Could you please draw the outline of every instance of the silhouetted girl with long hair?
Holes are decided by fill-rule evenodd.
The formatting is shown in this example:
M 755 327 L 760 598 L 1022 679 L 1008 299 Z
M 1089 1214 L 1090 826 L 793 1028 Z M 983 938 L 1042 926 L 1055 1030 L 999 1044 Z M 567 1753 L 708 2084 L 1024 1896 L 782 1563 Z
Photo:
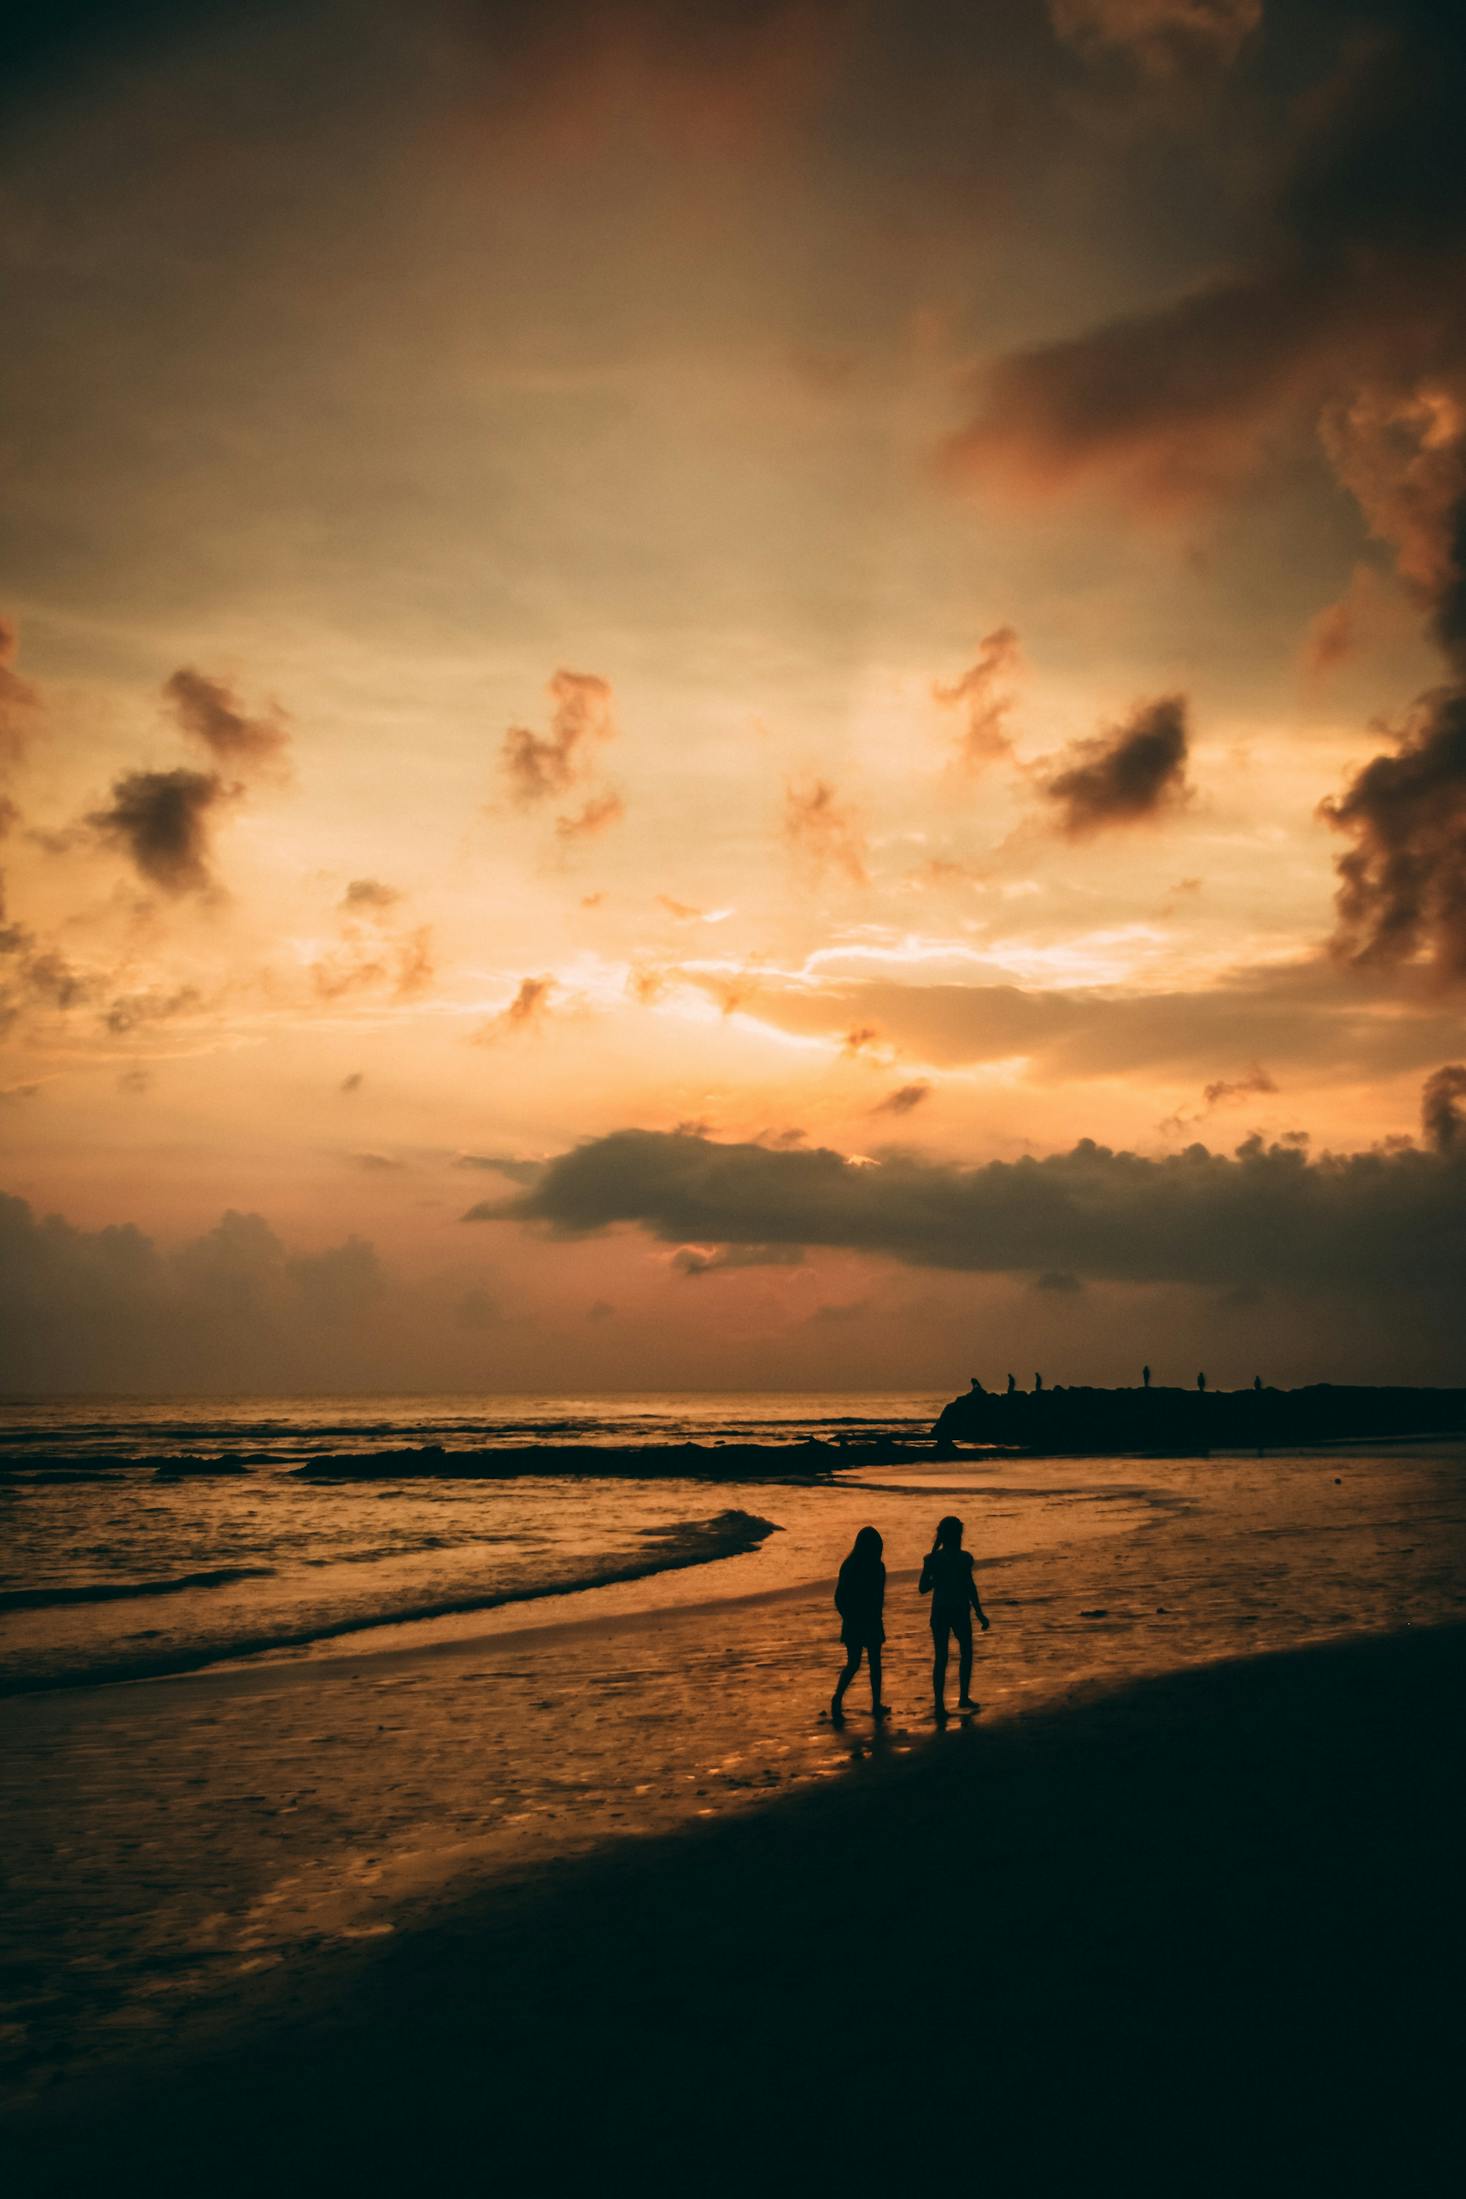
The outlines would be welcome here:
M 852 1549 L 840 1568 L 834 1600 L 842 1621 L 842 1640 L 846 1649 L 846 1664 L 838 1679 L 831 1705 L 831 1718 L 838 1723 L 842 1718 L 844 1696 L 859 1667 L 862 1652 L 868 1661 L 873 1713 L 878 1719 L 888 1713 L 881 1699 L 881 1653 L 884 1640 L 883 1611 L 886 1572 L 882 1560 L 883 1538 L 869 1525 L 858 1532 Z
M 946 1716 L 945 1689 L 949 1634 L 956 1637 L 959 1651 L 960 1709 L 976 1708 L 970 1693 L 973 1651 L 971 1620 L 974 1612 L 985 1632 L 990 1623 L 981 1605 L 974 1579 L 974 1558 L 962 1545 L 963 1521 L 951 1514 L 939 1522 L 933 1547 L 923 1563 L 919 1592 L 932 1595 L 930 1616 L 934 1647 L 933 1685 L 937 1717 Z

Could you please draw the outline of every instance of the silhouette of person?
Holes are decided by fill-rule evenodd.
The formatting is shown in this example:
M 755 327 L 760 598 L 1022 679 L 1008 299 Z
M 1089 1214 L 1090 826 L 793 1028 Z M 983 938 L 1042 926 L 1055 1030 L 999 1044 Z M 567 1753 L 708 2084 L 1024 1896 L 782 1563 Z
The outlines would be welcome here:
M 1261 1393 L 1263 1386 L 1260 1374 L 1254 1376 L 1252 1386 L 1255 1393 Z
M 930 1617 L 934 1648 L 933 1687 L 937 1717 L 946 1717 L 945 1688 L 949 1634 L 957 1638 L 959 1656 L 959 1708 L 977 1708 L 970 1695 L 973 1649 L 971 1619 L 974 1611 L 985 1633 L 990 1623 L 981 1605 L 975 1583 L 973 1555 L 962 1547 L 963 1521 L 951 1514 L 939 1522 L 933 1547 L 923 1562 L 919 1591 L 932 1597 Z
M 1198 1392 L 1204 1393 L 1207 1385 L 1205 1372 L 1199 1372 L 1197 1376 L 1197 1380 L 1196 1384 Z
M 1148 1363 L 1142 1367 L 1142 1378 L 1143 1386 L 1147 1391 L 1151 1385 L 1151 1369 Z
M 883 1612 L 886 1572 L 882 1558 L 883 1543 L 879 1532 L 868 1525 L 857 1533 L 852 1549 L 839 1570 L 834 1602 L 842 1620 L 841 1638 L 846 1650 L 846 1663 L 838 1679 L 831 1704 L 831 1719 L 838 1724 L 843 1718 L 843 1698 L 859 1667 L 863 1652 L 868 1662 L 873 1714 L 878 1719 L 888 1714 L 888 1707 L 881 1700 L 881 1652 L 884 1639 Z
M 1034 1388 L 1036 1392 L 1042 1392 L 1043 1386 L 1043 1378 L 1041 1373 L 1036 1373 L 1034 1379 Z
M 1010 1371 L 1007 1376 L 1007 1394 L 1010 1395 L 1014 1394 L 1016 1390 L 1016 1376 Z

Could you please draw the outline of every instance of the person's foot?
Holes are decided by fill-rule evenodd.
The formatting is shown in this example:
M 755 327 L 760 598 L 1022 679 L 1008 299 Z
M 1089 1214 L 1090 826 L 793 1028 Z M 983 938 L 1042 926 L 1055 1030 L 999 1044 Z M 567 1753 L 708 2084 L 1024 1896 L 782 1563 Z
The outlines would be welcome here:
M 875 1703 L 872 1707 L 872 1715 L 878 1719 L 891 1715 L 891 1706 L 881 1703 Z
M 958 1708 L 965 1710 L 975 1710 L 981 1707 L 970 1695 L 964 1695 L 959 1698 Z
M 934 1706 L 934 1717 L 939 1722 L 945 1722 L 948 1716 L 947 1708 L 944 1701 L 938 1700 Z

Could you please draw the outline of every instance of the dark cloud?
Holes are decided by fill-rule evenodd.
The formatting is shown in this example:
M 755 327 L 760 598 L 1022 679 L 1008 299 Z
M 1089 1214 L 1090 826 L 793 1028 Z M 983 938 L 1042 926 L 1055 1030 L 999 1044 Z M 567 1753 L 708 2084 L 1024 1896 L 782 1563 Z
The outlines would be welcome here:
M 210 866 L 212 825 L 216 813 L 234 794 L 216 774 L 178 768 L 166 771 L 143 770 L 125 774 L 114 783 L 109 806 L 90 814 L 87 823 L 100 838 L 120 848 L 146 880 L 172 895 L 207 894 L 215 888 Z
M 1466 1145 L 1466 1065 L 1452 1064 L 1441 1067 L 1427 1081 L 1422 1092 L 1422 1126 L 1427 1143 L 1432 1150 L 1443 1155 L 1453 1151 L 1460 1152 Z
M 515 800 L 528 805 L 565 792 L 588 771 L 595 748 L 613 738 L 612 693 L 609 682 L 599 676 L 557 669 L 548 685 L 551 707 L 548 734 L 541 735 L 521 726 L 511 727 L 504 737 L 501 752 L 502 767 Z
M 551 1161 L 537 1185 L 474 1218 L 539 1223 L 568 1238 L 631 1223 L 672 1244 L 826 1246 L 880 1255 L 911 1265 L 979 1272 L 1063 1273 L 1088 1281 L 1353 1291 L 1368 1299 L 1402 1289 L 1431 1293 L 1444 1307 L 1466 1282 L 1466 1152 L 1398 1149 L 1309 1159 L 1297 1146 L 1247 1140 L 1231 1158 L 1197 1146 L 1158 1160 L 1082 1141 L 1067 1153 L 966 1167 L 902 1153 L 859 1164 L 825 1148 L 788 1152 L 633 1129 L 598 1138 Z
M 276 705 L 262 716 L 250 717 L 241 708 L 231 687 L 186 666 L 172 673 L 161 691 L 185 733 L 202 744 L 217 764 L 245 774 L 254 769 L 279 770 L 290 740 L 288 721 Z
M 1234 1080 L 1218 1079 L 1206 1085 L 1203 1094 L 1205 1105 L 1210 1109 L 1246 1096 L 1275 1094 L 1278 1089 L 1276 1082 L 1261 1065 L 1254 1065 L 1245 1076 Z
M 1066 1270 L 1046 1270 L 1034 1277 L 1034 1288 L 1045 1294 L 1074 1296 L 1081 1293 L 1084 1287 L 1078 1277 Z
M 963 723 L 958 756 L 965 769 L 975 772 L 1011 753 L 1012 742 L 1007 723 L 1015 703 L 1011 685 L 1021 663 L 1017 632 L 1006 625 L 984 636 L 973 664 L 951 686 L 934 685 L 933 698 L 942 706 L 962 712 Z
M 1130 719 L 1102 736 L 1072 745 L 1063 767 L 1045 780 L 1043 792 L 1060 810 L 1060 829 L 1071 838 L 1085 837 L 1106 828 L 1145 820 L 1181 803 L 1186 797 L 1185 769 L 1188 747 L 1185 698 L 1176 694 L 1139 707 Z
M 1355 775 L 1342 794 L 1321 804 L 1321 815 L 1356 842 L 1338 861 L 1337 924 L 1332 946 L 1341 958 L 1360 965 L 1428 960 L 1445 980 L 1466 978 L 1466 688 L 1454 687 L 1424 697 L 1409 718 L 1393 753 L 1376 756 Z
M 698 1278 L 711 1272 L 773 1266 L 784 1267 L 802 1265 L 805 1257 L 802 1247 L 785 1243 L 764 1244 L 728 1244 L 711 1247 L 684 1245 L 674 1254 L 671 1265 L 687 1278 Z
M 373 878 L 358 878 L 350 881 L 343 894 L 340 906 L 344 910 L 354 914 L 386 911 L 402 900 L 401 890 Z
M 871 1110 L 872 1114 L 903 1116 L 912 1112 L 928 1098 L 932 1088 L 928 1082 L 916 1081 L 899 1087 L 887 1095 Z
M 821 777 L 804 784 L 790 783 L 785 792 L 784 836 L 788 845 L 816 871 L 835 870 L 856 886 L 868 885 L 865 830 L 857 814 L 842 802 L 833 786 Z
M 1265 188 L 1248 227 L 1254 244 L 1239 266 L 1160 305 L 997 360 L 979 379 L 975 415 L 950 448 L 955 467 L 975 484 L 1002 480 L 1036 490 L 1099 475 L 1144 504 L 1171 505 L 1227 486 L 1255 464 L 1282 425 L 1314 426 L 1321 405 L 1352 406 L 1361 392 L 1408 394 L 1462 365 L 1462 269 L 1466 254 L 1466 165 L 1461 156 L 1460 118 L 1466 94 L 1466 42 L 1458 13 L 1416 0 L 1379 0 L 1315 19 L 1282 66 L 1306 69 L 1305 90 L 1278 113 L 1286 138 L 1282 158 L 1257 169 Z M 1078 4 L 1073 17 L 1132 22 L 1180 17 L 1182 8 Z M 1241 10 L 1185 10 L 1192 17 L 1240 20 Z
M 496 1173 L 517 1184 L 529 1184 L 537 1180 L 543 1166 L 541 1162 L 503 1156 L 464 1153 L 456 1156 L 452 1164 L 455 1168 Z

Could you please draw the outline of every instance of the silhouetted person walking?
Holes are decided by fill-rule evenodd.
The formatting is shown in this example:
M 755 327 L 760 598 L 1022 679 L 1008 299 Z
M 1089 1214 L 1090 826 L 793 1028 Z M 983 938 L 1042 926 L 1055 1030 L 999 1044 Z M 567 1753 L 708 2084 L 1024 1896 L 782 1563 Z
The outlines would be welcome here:
M 862 1652 L 868 1660 L 873 1716 L 880 1718 L 888 1713 L 881 1699 L 881 1653 L 884 1640 L 883 1611 L 886 1572 L 882 1559 L 883 1542 L 879 1532 L 869 1525 L 858 1532 L 852 1549 L 840 1568 L 834 1600 L 842 1621 L 841 1637 L 846 1649 L 846 1664 L 838 1680 L 831 1704 L 832 1721 L 842 1721 L 844 1696 L 859 1667 Z
M 1007 1376 L 1007 1394 L 1010 1395 L 1014 1394 L 1016 1390 L 1016 1376 L 1010 1371 Z
M 962 1547 L 963 1522 L 951 1514 L 939 1522 L 933 1547 L 924 1561 L 919 1591 L 932 1597 L 930 1620 L 934 1644 L 933 1687 L 937 1717 L 946 1717 L 945 1688 L 949 1635 L 956 1636 L 959 1654 L 959 1708 L 976 1708 L 970 1693 L 973 1650 L 971 1622 L 974 1611 L 985 1632 L 990 1623 L 981 1606 L 973 1575 L 974 1557 Z

